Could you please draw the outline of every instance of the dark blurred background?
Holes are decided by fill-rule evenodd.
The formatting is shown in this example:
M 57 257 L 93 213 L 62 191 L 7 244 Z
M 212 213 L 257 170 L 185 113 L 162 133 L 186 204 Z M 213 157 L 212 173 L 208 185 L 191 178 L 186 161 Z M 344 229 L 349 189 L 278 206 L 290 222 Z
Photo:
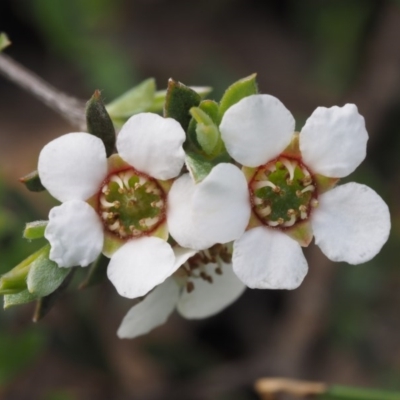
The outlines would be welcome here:
M 249 290 L 233 305 L 217 316 L 201 321 L 186 321 L 174 314 L 167 324 L 148 335 L 132 341 L 118 339 L 115 333 L 122 318 L 132 303 L 119 297 L 108 282 L 85 291 L 71 291 L 64 296 L 44 320 L 37 324 L 31 323 L 32 305 L 0 311 L 0 399 L 76 400 L 107 399 L 173 400 L 210 399 L 250 400 L 258 398 L 252 388 L 255 379 L 265 376 L 282 376 L 335 383 L 400 390 L 400 272 L 399 265 L 400 119 L 400 0 L 216 0 L 200 2 L 177 0 L 0 0 L 0 31 L 7 32 L 13 43 L 7 53 L 60 89 L 79 98 L 88 99 L 95 89 L 101 89 L 107 102 L 148 77 L 156 77 L 158 89 L 165 89 L 169 76 L 188 85 L 210 85 L 214 87 L 211 97 L 218 100 L 229 83 L 257 71 L 260 91 L 277 96 L 295 115 L 299 129 L 317 106 L 331 106 L 354 102 L 365 119 L 370 136 L 367 159 L 349 179 L 367 184 L 380 193 L 391 209 L 393 226 L 390 240 L 374 260 L 361 266 L 330 263 L 313 244 L 306 250 L 310 271 L 301 287 L 293 292 Z M 35 98 L 0 77 L 0 273 L 7 271 L 43 243 L 22 242 L 21 231 L 25 221 L 46 218 L 53 201 L 48 194 L 29 194 L 16 180 L 35 168 L 40 149 L 51 139 L 74 129 Z

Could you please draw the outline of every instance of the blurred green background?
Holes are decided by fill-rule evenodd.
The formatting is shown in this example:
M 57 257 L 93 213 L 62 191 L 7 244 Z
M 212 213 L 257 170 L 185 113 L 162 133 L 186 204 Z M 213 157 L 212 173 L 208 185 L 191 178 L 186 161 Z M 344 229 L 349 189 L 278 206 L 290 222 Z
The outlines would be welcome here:
M 370 137 L 367 159 L 350 179 L 369 185 L 380 193 L 391 209 L 393 227 L 390 239 L 375 260 L 360 266 L 330 263 L 314 245 L 306 250 L 311 270 L 301 287 L 293 292 L 247 290 L 240 300 L 217 316 L 197 322 L 184 321 L 175 314 L 167 324 L 148 335 L 133 341 L 119 340 L 114 333 L 132 302 L 118 297 L 109 282 L 83 292 L 71 291 L 64 296 L 45 319 L 37 324 L 31 323 L 32 305 L 0 311 L 0 399 L 74 400 L 131 399 L 155 400 L 218 399 L 245 400 L 258 399 L 252 388 L 254 380 L 264 376 L 284 376 L 335 383 L 400 390 L 400 289 L 399 248 L 400 224 L 400 2 L 393 0 L 217 0 L 206 2 L 179 0 L 1 0 L 0 31 L 8 32 L 13 44 L 6 52 L 66 93 L 87 100 L 95 89 L 101 89 L 107 103 L 147 77 L 156 77 L 158 89 L 165 88 L 170 76 L 189 85 L 210 85 L 215 87 L 211 97 L 218 100 L 229 83 L 257 71 L 260 91 L 277 96 L 295 115 L 299 128 L 316 107 L 355 103 L 365 118 Z M 0 77 L 0 273 L 7 271 L 42 244 L 22 241 L 21 232 L 25 222 L 46 217 L 53 202 L 49 195 L 28 193 L 16 180 L 35 168 L 39 152 L 45 142 L 74 129 L 27 93 Z

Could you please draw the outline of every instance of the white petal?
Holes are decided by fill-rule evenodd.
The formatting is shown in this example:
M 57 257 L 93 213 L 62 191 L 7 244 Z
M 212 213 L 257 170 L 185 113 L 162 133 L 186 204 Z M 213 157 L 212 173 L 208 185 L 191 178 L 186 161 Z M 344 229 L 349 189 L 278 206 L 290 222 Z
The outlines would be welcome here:
M 107 271 L 108 277 L 115 287 L 120 295 L 129 298 L 134 298 L 142 296 L 146 294 L 156 286 L 163 282 L 174 272 L 175 262 L 174 252 L 169 244 L 163 240 L 155 237 L 142 237 L 144 238 L 134 239 L 128 242 L 115 252 L 110 261 Z
M 202 237 L 198 234 L 196 226 L 193 221 L 192 208 L 192 199 L 196 186 L 189 174 L 184 174 L 174 182 L 168 195 L 168 202 L 167 219 L 168 229 L 172 237 L 178 242 L 180 246 L 199 250 L 208 248 L 216 243 L 208 237 Z
M 177 176 L 180 172 L 184 163 L 184 152 L 182 145 L 185 139 L 185 133 L 180 125 L 176 120 L 169 118 L 164 118 L 156 114 L 148 113 L 142 113 L 133 116 L 123 126 L 117 138 L 117 148 L 120 156 L 135 168 L 157 179 L 166 180 Z
M 202 279 L 197 279 L 193 281 L 194 285 L 194 290 L 190 293 L 184 290 L 178 302 L 177 309 L 182 316 L 188 319 L 198 319 L 208 317 L 218 313 L 234 302 L 244 291 L 246 287 L 237 277 L 234 273 L 231 264 L 222 264 L 223 275 L 219 275 L 215 273 L 216 264 L 208 264 L 205 271 L 212 276 L 213 282 L 212 284 Z
M 88 203 L 78 200 L 71 200 L 51 209 L 49 215 L 49 222 L 45 231 L 45 237 L 49 242 L 51 246 L 50 254 L 49 258 L 55 262 L 61 267 L 86 266 L 95 260 L 101 252 L 104 238 L 103 227 L 99 217 L 94 209 Z
M 238 277 L 250 288 L 267 289 L 295 289 L 301 284 L 308 270 L 307 262 L 303 254 L 299 244 L 288 236 L 278 230 L 270 229 L 266 227 L 257 227 L 248 231 L 238 240 L 234 243 L 233 262 L 233 268 Z
M 192 202 L 193 216 L 193 223 L 197 227 L 198 233 L 201 237 L 207 238 L 215 243 L 226 243 L 234 240 L 240 237 L 244 232 L 249 222 L 251 212 L 251 208 L 247 182 L 244 175 L 241 170 L 232 164 L 221 163 L 214 167 L 210 174 L 200 183 L 198 184 L 194 193 Z
M 339 107 L 335 106 L 330 108 L 318 107 L 308 119 L 300 134 L 300 148 L 304 162 L 316 173 L 331 177 L 341 178 L 346 176 L 353 172 L 364 159 L 366 155 L 366 145 L 368 138 L 364 119 L 358 112 L 357 107 L 353 104 L 347 104 L 343 107 Z
M 154 289 L 151 293 L 147 295 L 145 299 L 131 308 L 124 318 L 118 330 L 117 334 L 119 338 L 127 338 L 131 339 L 149 332 L 158 326 L 164 324 L 174 309 L 179 297 L 180 291 L 179 287 L 173 278 L 169 278 L 163 283 Z
M 367 186 L 352 182 L 337 187 L 319 196 L 319 206 L 314 212 L 311 219 L 315 237 L 315 242 L 327 257 L 333 261 L 345 261 L 351 264 L 360 264 L 373 258 L 380 250 L 388 238 L 390 230 L 390 215 L 387 205 L 377 193 Z
M 105 148 L 102 141 L 98 138 L 88 133 L 69 133 L 58 138 L 48 143 L 42 150 L 39 157 L 38 166 L 39 175 L 42 183 L 52 196 L 62 202 L 75 199 L 78 200 L 86 200 L 97 192 L 107 173 L 107 162 Z
M 220 127 L 221 135 L 228 152 L 235 160 L 248 167 L 256 167 L 266 163 L 280 154 L 289 144 L 295 128 L 295 121 L 292 115 L 278 99 L 269 95 L 253 95 L 243 99 L 227 110 L 223 117 Z

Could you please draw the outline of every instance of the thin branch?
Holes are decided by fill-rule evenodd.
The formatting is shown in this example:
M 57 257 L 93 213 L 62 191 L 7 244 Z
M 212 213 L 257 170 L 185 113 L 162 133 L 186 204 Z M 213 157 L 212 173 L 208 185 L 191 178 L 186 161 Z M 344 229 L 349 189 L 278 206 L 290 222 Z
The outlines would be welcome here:
M 86 126 L 85 121 L 85 102 L 64 94 L 45 81 L 34 73 L 21 65 L 5 54 L 0 54 L 0 73 L 8 79 L 27 91 L 32 94 L 42 102 L 55 111 L 75 127 L 82 129 Z

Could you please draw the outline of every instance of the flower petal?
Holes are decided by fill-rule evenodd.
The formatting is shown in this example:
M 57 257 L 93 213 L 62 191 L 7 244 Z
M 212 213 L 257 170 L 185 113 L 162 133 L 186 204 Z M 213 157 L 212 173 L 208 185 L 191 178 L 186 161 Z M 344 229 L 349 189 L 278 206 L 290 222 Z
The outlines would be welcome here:
M 311 220 L 315 237 L 315 242 L 326 256 L 333 261 L 345 261 L 351 264 L 359 264 L 370 260 L 378 253 L 388 238 L 390 230 L 390 215 L 387 205 L 377 193 L 367 186 L 352 182 L 337 187 L 325 193 L 319 197 L 319 206 L 312 215 Z
M 156 114 L 148 113 L 143 113 L 132 116 L 125 124 L 118 135 L 116 146 L 121 157 L 139 171 L 143 172 L 157 179 L 166 180 L 177 176 L 180 172 L 184 163 L 184 152 L 182 145 L 185 139 L 185 133 L 179 123 L 175 120 L 171 118 L 164 118 Z
M 300 285 L 308 271 L 307 262 L 298 243 L 282 232 L 264 227 L 259 227 L 247 231 L 240 239 L 235 241 L 233 255 L 233 268 L 238 277 L 250 288 L 267 289 L 295 289 Z
M 40 154 L 38 164 L 38 171 L 42 183 L 52 196 L 62 202 L 75 199 L 78 200 L 85 200 L 97 192 L 107 173 L 107 163 L 106 154 L 103 142 L 98 138 L 87 133 L 78 132 L 64 135 L 52 141 L 45 145 Z
M 102 250 L 104 234 L 103 233 L 103 226 L 95 210 L 85 202 L 78 200 L 71 200 L 51 209 L 49 215 L 49 222 L 45 231 L 45 238 L 50 242 L 51 248 L 49 258 L 58 264 L 59 267 L 87 266 L 96 259 Z
M 193 222 L 192 213 L 192 199 L 196 186 L 189 174 L 184 174 L 174 182 L 168 196 L 167 222 L 169 231 L 172 237 L 182 246 L 186 248 L 190 248 L 199 250 L 211 247 L 215 242 L 207 237 L 201 237 L 198 235 L 197 228 Z
M 280 154 L 289 144 L 295 128 L 295 121 L 292 115 L 278 99 L 269 95 L 252 95 L 243 99 L 227 110 L 223 117 L 220 127 L 221 135 L 228 152 L 235 160 L 248 167 L 256 167 L 266 163 Z
M 222 266 L 223 275 L 215 274 L 215 268 L 219 265 L 215 264 L 207 264 L 205 267 L 207 273 L 211 276 L 213 280 L 212 284 L 202 279 L 196 279 L 194 282 L 194 290 L 189 293 L 184 290 L 178 302 L 177 307 L 178 312 L 184 317 L 188 319 L 197 319 L 209 317 L 220 312 L 231 304 L 245 291 L 246 287 L 237 277 L 233 271 L 232 265 L 223 263 Z
M 316 173 L 331 177 L 341 178 L 346 176 L 353 172 L 364 159 L 366 155 L 366 145 L 368 138 L 364 119 L 358 112 L 357 107 L 353 104 L 347 104 L 343 107 L 339 107 L 335 106 L 330 108 L 318 107 L 308 119 L 300 134 L 300 149 L 305 163 Z
M 194 193 L 192 202 L 193 222 L 197 228 L 198 234 L 202 237 L 207 238 L 215 243 L 226 243 L 234 240 L 240 237 L 244 232 L 249 222 L 251 211 L 250 201 L 247 183 L 244 175 L 241 170 L 232 164 L 221 163 L 214 167 L 210 173 L 201 183 L 197 185 Z
M 197 252 L 198 251 L 186 248 L 185 248 L 178 246 L 174 246 L 173 249 L 175 257 L 175 261 L 174 272 L 190 258 L 196 254 Z
M 155 237 L 144 237 L 129 241 L 114 253 L 110 261 L 107 271 L 108 277 L 115 287 L 120 295 L 129 298 L 134 298 L 142 296 L 146 294 L 156 286 L 165 281 L 174 271 L 175 258 L 174 253 L 170 245 L 163 240 Z
M 180 295 L 180 288 L 172 277 L 167 280 L 157 287 L 140 302 L 130 309 L 124 318 L 118 330 L 117 334 L 119 338 L 127 338 L 131 339 L 147 333 L 159 326 L 165 323 L 168 318 L 173 311 Z

